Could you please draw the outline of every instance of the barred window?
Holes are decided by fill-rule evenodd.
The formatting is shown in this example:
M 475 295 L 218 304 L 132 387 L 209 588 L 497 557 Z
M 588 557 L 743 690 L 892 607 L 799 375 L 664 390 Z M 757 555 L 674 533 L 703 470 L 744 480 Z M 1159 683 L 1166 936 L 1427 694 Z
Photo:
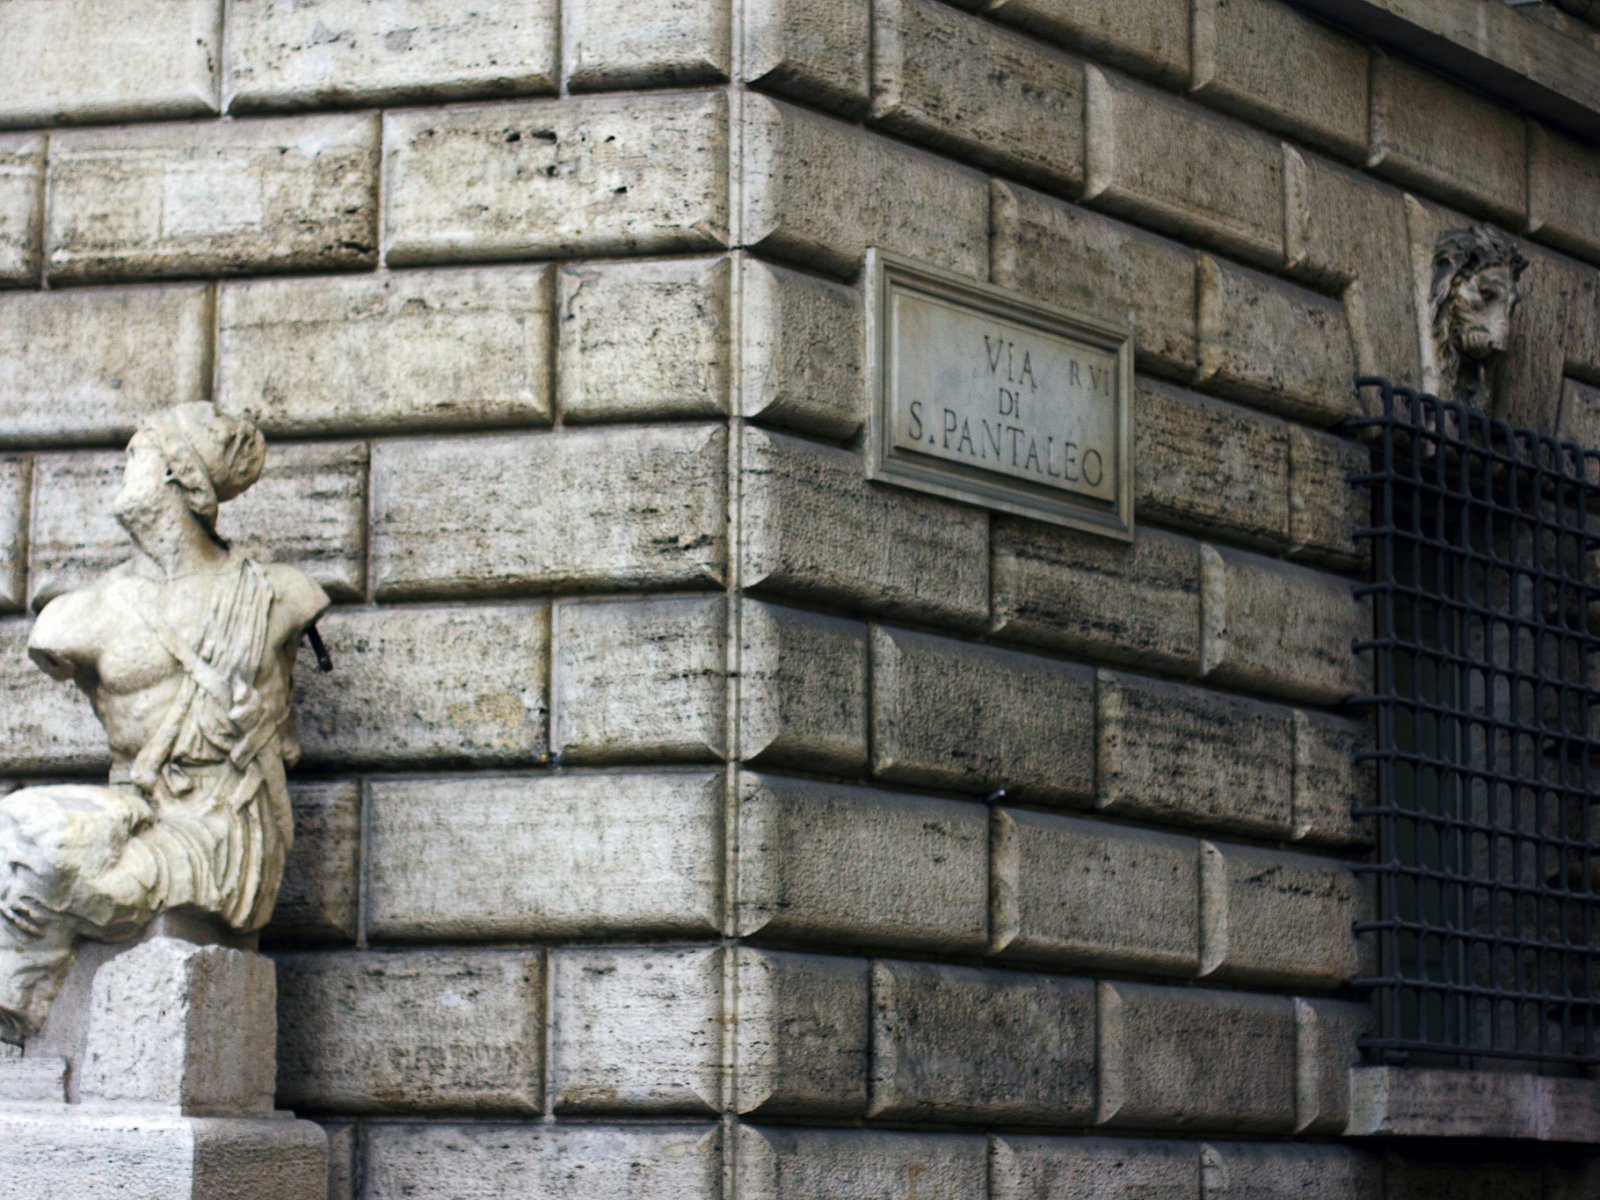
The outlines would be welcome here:
M 1591 778 L 1597 708 L 1591 670 L 1600 639 L 1591 628 L 1600 527 L 1600 455 L 1378 380 L 1360 381 L 1370 416 L 1352 425 L 1371 444 L 1372 468 L 1358 480 L 1370 490 L 1372 520 L 1359 535 L 1372 551 L 1374 635 L 1357 647 L 1371 658 L 1378 790 L 1374 809 L 1376 917 L 1358 930 L 1375 941 L 1377 971 L 1363 982 L 1377 998 L 1377 1024 L 1366 1050 L 1377 1063 L 1472 1067 L 1481 1058 L 1514 1059 L 1542 1068 L 1596 1062 L 1600 859 Z

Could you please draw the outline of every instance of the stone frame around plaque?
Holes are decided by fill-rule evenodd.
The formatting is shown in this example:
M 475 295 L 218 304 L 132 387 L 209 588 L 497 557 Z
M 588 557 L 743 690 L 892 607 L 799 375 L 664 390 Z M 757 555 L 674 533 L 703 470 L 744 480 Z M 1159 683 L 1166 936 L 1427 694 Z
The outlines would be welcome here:
M 1134 370 L 1132 329 L 1031 300 L 1021 294 L 873 247 L 866 259 L 865 350 L 869 389 L 866 453 L 867 478 L 876 482 L 896 485 L 991 509 L 1042 520 L 1125 541 L 1134 538 L 1132 405 Z M 1115 363 L 1115 375 L 1106 402 L 1112 406 L 1100 423 L 1108 427 L 1115 474 L 1106 495 L 1097 497 L 1079 490 L 911 449 L 895 438 L 896 375 L 894 298 L 908 292 L 935 303 L 1063 343 L 1074 344 Z M 1057 460 L 1043 458 L 1045 471 Z M 1059 453 L 1052 442 L 1048 454 Z

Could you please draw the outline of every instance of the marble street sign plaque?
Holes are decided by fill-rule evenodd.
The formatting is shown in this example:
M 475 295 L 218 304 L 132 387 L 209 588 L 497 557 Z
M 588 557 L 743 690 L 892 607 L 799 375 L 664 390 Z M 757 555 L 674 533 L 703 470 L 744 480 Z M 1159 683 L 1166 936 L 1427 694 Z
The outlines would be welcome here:
M 873 388 L 868 430 L 868 478 L 1124 539 L 1132 539 L 1131 395 L 1133 380 L 1131 331 L 1026 300 L 1016 294 L 874 249 L 868 259 L 867 347 Z

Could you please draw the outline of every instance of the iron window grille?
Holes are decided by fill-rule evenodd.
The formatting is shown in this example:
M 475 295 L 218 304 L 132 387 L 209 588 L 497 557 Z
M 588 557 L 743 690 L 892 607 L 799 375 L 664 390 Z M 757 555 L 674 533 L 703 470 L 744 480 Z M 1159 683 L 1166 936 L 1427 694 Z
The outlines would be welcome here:
M 1373 805 L 1356 810 L 1375 826 L 1375 913 L 1356 930 L 1373 941 L 1375 973 L 1359 982 L 1376 996 L 1376 1031 L 1363 1043 L 1370 1058 L 1390 1064 L 1472 1066 L 1477 1058 L 1515 1059 L 1541 1070 L 1596 1062 L 1600 902 L 1591 765 L 1600 710 L 1590 673 L 1600 639 L 1590 626 L 1590 608 L 1600 597 L 1593 566 L 1600 543 L 1600 455 L 1379 379 L 1358 380 L 1367 416 L 1345 427 L 1371 444 L 1371 469 L 1355 478 L 1370 491 L 1372 521 L 1357 536 L 1371 551 L 1374 583 L 1359 590 L 1374 606 L 1374 635 L 1356 646 L 1371 659 L 1374 693 L 1361 699 L 1373 715 L 1378 788 Z

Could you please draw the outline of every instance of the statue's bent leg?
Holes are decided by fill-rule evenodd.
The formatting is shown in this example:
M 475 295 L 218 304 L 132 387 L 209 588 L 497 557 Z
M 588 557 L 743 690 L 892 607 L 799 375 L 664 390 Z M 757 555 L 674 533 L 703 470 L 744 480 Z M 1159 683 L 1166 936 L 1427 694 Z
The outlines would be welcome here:
M 71 963 L 79 936 L 127 936 L 154 913 L 125 884 L 126 872 L 110 871 L 124 858 L 134 831 L 148 809 L 123 788 L 66 785 L 23 789 L 0 799 L 0 1039 L 18 1044 L 39 1029 Z M 111 894 L 103 884 L 115 879 L 124 895 Z

